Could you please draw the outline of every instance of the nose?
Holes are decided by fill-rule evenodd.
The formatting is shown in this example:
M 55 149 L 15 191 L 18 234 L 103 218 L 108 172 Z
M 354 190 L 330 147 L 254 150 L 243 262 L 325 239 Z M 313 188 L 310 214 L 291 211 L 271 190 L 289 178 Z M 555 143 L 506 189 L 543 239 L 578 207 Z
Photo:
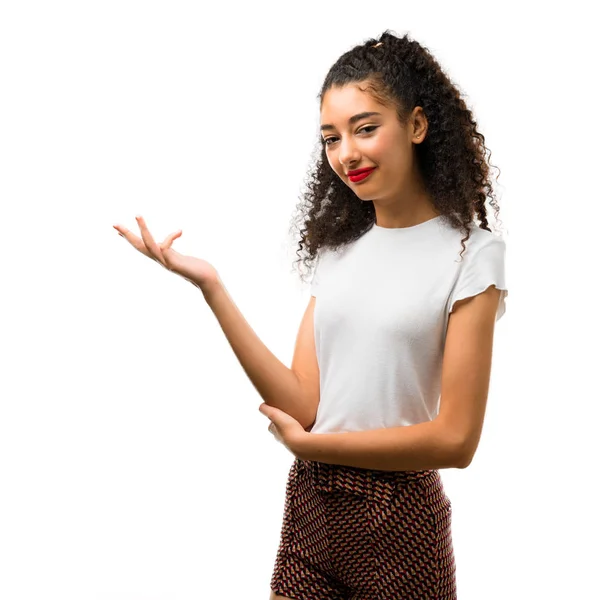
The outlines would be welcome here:
M 338 158 L 341 165 L 347 170 L 351 169 L 351 165 L 360 164 L 360 155 L 356 146 L 351 139 L 341 140 L 339 149 Z

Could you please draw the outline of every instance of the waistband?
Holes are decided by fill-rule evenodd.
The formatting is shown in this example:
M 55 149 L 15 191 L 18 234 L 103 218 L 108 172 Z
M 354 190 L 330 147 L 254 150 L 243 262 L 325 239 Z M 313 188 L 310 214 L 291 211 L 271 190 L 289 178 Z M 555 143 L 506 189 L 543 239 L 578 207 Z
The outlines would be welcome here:
M 318 489 L 324 492 L 331 492 L 337 489 L 365 496 L 371 499 L 389 501 L 397 488 L 410 482 L 420 482 L 427 487 L 435 485 L 440 479 L 439 470 L 407 471 L 386 471 L 374 470 L 303 460 L 296 458 L 296 467 L 299 472 L 306 471 L 312 479 L 313 485 Z

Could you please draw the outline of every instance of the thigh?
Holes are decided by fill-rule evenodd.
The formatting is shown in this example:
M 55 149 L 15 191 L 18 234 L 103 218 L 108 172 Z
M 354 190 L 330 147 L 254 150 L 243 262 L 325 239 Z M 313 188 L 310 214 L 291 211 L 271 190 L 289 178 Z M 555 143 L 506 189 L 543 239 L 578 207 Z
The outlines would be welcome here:
M 319 491 L 315 488 L 313 478 L 303 462 L 296 458 L 290 470 L 286 487 L 286 494 L 280 540 L 271 581 L 271 589 L 272 597 L 291 598 L 295 600 L 345 600 L 349 597 L 346 589 L 336 578 L 333 573 L 331 563 L 327 508 Z
M 398 598 L 429 597 L 439 600 L 456 600 L 456 570 L 451 531 L 451 503 L 444 491 L 439 471 L 421 472 L 419 478 L 399 478 L 389 502 L 377 502 L 372 505 L 373 515 L 370 538 L 375 552 L 377 577 L 374 587 L 377 594 L 395 593 Z M 360 600 L 368 600 L 366 596 Z

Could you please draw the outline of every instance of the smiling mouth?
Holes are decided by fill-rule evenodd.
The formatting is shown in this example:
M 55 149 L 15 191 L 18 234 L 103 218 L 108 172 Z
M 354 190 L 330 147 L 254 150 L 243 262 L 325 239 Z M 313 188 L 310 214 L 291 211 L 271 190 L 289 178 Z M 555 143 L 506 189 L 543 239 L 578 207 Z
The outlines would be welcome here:
M 363 180 L 367 178 L 375 169 L 376 168 L 371 168 L 371 169 L 361 172 L 355 175 L 349 175 L 349 178 L 351 182 L 355 183 Z
M 347 174 L 349 176 L 356 176 L 363 173 L 371 170 L 375 168 L 376 167 L 370 167 L 366 168 L 362 168 L 348 171 Z

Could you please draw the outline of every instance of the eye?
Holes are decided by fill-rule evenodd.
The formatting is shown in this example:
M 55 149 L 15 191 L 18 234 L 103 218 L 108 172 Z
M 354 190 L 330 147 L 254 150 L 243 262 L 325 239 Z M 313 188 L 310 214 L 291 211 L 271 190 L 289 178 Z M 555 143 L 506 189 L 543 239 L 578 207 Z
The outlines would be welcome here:
M 362 128 L 357 132 L 359 133 L 361 132 L 370 133 L 374 130 L 378 128 L 380 126 L 367 126 Z M 323 144 L 327 146 L 331 144 L 331 140 L 335 140 L 338 139 L 334 137 L 330 137 L 321 140 Z M 368 131 L 366 130 L 372 130 L 370 131 L 366 132 Z

